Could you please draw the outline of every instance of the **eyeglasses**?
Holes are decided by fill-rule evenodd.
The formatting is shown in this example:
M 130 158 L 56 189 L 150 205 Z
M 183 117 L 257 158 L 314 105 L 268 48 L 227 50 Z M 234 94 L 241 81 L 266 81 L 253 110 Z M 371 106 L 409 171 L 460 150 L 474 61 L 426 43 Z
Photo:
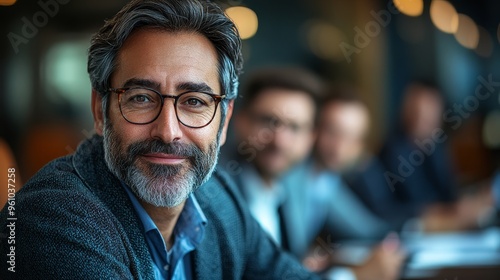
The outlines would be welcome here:
M 312 126 L 306 123 L 302 124 L 297 123 L 293 122 L 284 121 L 277 117 L 270 114 L 261 113 L 253 112 L 248 112 L 249 115 L 254 124 L 261 128 L 267 128 L 274 132 L 281 131 L 285 130 L 295 135 L 303 135 L 312 132 Z
M 119 106 L 122 115 L 129 123 L 141 125 L 154 122 L 159 116 L 163 107 L 165 98 L 170 98 L 174 99 L 174 106 L 176 115 L 179 122 L 188 127 L 193 128 L 201 128 L 206 126 L 211 123 L 216 113 L 218 105 L 225 97 L 225 95 L 219 95 L 203 92 L 185 92 L 176 96 L 170 95 L 163 95 L 157 91 L 152 89 L 140 87 L 131 87 L 127 88 L 121 88 L 109 89 L 109 91 L 118 94 Z

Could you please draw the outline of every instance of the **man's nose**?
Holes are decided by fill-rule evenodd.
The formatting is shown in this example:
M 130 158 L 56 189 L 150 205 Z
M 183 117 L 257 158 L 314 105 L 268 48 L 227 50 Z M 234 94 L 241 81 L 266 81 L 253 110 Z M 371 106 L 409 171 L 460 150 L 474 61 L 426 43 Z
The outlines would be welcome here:
M 166 99 L 164 103 L 160 114 L 156 120 L 152 123 L 153 127 L 151 133 L 151 137 L 159 139 L 166 143 L 180 140 L 182 138 L 182 134 L 181 125 L 178 120 L 175 110 L 174 102 L 172 100 Z
M 293 136 L 293 132 L 292 132 L 290 127 L 289 127 L 285 124 L 280 124 L 274 131 L 274 137 L 273 141 L 276 146 L 279 147 L 286 146 L 284 145 L 289 145 L 294 141 Z

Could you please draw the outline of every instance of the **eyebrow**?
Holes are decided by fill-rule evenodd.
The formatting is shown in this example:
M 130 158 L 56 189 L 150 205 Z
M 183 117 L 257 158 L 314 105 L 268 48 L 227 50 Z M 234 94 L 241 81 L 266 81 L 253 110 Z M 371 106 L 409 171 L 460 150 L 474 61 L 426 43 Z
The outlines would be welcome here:
M 193 92 L 204 92 L 213 94 L 214 92 L 212 88 L 207 84 L 203 82 L 199 83 L 191 82 L 183 82 L 176 86 L 176 90 L 179 92 L 184 91 L 184 92 L 188 91 Z M 124 87 L 131 87 L 136 86 L 149 88 L 154 89 L 159 91 L 161 87 L 161 84 L 153 80 L 136 78 L 131 78 L 125 82 Z
M 131 87 L 135 86 L 151 88 L 152 89 L 159 90 L 161 86 L 160 83 L 156 82 L 152 80 L 136 78 L 132 78 L 128 80 L 127 80 L 124 85 L 123 87 Z
M 185 83 L 181 83 L 176 87 L 177 91 L 182 91 L 201 92 L 209 93 L 213 94 L 214 92 L 212 88 L 205 83 L 203 82 L 199 83 L 189 82 L 183 82 Z

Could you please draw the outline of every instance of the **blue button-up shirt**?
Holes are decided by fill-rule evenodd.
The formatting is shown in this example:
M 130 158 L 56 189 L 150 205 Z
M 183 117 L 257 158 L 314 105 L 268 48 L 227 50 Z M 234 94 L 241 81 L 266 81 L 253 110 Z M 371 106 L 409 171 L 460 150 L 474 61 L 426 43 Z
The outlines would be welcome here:
M 192 271 L 190 254 L 202 240 L 204 235 L 204 227 L 206 226 L 207 220 L 200 207 L 193 193 L 187 199 L 173 232 L 174 236 L 174 243 L 171 249 L 168 251 L 165 243 L 159 230 L 154 222 L 142 206 L 129 187 L 124 184 L 123 185 L 144 227 L 144 234 L 153 262 L 153 266 L 156 280 L 167 279 L 177 280 L 192 279 Z

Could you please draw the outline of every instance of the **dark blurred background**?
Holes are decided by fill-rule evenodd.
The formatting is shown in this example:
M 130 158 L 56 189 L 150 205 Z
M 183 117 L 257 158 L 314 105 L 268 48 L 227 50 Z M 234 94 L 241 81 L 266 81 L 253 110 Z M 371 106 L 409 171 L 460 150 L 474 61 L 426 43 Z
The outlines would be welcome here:
M 500 79 L 500 2 L 493 0 L 461 1 L 436 1 L 396 0 L 397 10 L 392 1 L 370 0 L 341 1 L 337 0 L 275 0 L 235 1 L 218 1 L 224 8 L 237 7 L 227 11 L 239 25 L 244 41 L 245 73 L 264 66 L 277 65 L 301 66 L 311 70 L 330 82 L 345 81 L 359 86 L 372 112 L 373 127 L 370 138 L 370 147 L 375 153 L 382 144 L 387 132 L 398 122 L 398 110 L 404 88 L 414 78 L 434 80 L 441 86 L 450 110 L 449 117 L 457 117 L 461 124 L 448 127 L 449 145 L 462 185 L 478 182 L 490 176 L 496 167 L 496 152 L 500 146 L 500 109 L 499 101 Z M 93 133 L 92 118 L 90 108 L 90 86 L 86 69 L 87 51 L 91 35 L 102 25 L 104 20 L 113 16 L 127 1 L 69 0 L 12 1 L 0 0 L 0 135 L 10 146 L 18 162 L 21 176 L 25 182 L 42 166 L 53 158 L 72 152 L 80 141 Z M 492 94 L 487 100 L 478 100 L 475 96 L 476 88 L 489 80 L 491 85 L 482 87 L 481 92 Z M 458 106 L 465 106 L 465 113 L 457 111 Z

